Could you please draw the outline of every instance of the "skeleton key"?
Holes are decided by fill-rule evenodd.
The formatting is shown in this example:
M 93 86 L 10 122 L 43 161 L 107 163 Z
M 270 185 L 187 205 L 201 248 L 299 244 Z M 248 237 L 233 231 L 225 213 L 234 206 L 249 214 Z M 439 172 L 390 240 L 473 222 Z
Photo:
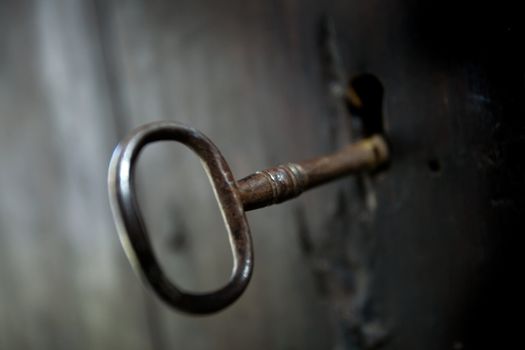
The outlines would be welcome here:
M 110 202 L 114 218 L 124 250 L 133 267 L 145 280 L 162 300 L 173 307 L 187 313 L 204 314 L 218 311 L 228 306 L 241 296 L 248 284 L 253 271 L 253 249 L 249 226 L 244 212 L 282 202 L 295 197 L 306 190 L 347 175 L 377 168 L 388 160 L 389 150 L 386 142 L 382 135 L 376 134 L 349 145 L 335 153 L 303 162 L 290 163 L 254 173 L 238 181 L 235 180 L 227 163 L 218 149 L 206 136 L 197 130 L 178 123 L 165 121 L 147 124 L 138 128 L 129 134 L 115 149 L 109 167 L 108 182 Z M 184 291 L 171 282 L 161 268 L 154 254 L 138 204 L 134 181 L 134 168 L 141 150 L 149 143 L 167 140 L 180 142 L 195 152 L 201 159 L 215 193 L 228 233 L 234 262 L 232 274 L 228 283 L 220 289 L 205 293 L 192 293 Z

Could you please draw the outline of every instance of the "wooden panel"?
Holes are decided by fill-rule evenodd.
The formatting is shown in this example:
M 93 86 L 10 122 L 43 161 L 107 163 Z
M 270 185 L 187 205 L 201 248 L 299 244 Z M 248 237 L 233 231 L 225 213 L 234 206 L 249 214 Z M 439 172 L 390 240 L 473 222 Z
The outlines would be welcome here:
M 127 290 L 127 283 L 133 280 L 125 265 L 109 214 L 107 202 L 105 171 L 116 133 L 109 102 L 105 73 L 101 63 L 93 6 L 87 2 L 63 2 L 57 1 L 35 2 L 2 2 L 2 52 L 7 54 L 2 66 L 1 101 L 2 196 L 0 201 L 2 281 L 0 298 L 2 307 L 1 348 L 108 348 L 122 346 L 146 348 L 149 341 L 140 335 L 146 327 L 140 303 L 142 292 Z M 123 301 L 122 294 L 129 295 L 135 302 Z
M 106 197 L 106 168 L 114 144 L 131 128 L 152 120 L 177 120 L 199 128 L 217 142 L 238 178 L 265 166 L 318 154 L 329 145 L 324 113 L 325 103 L 316 46 L 316 19 L 313 6 L 299 7 L 293 3 L 186 1 L 127 2 L 53 1 L 1 2 L 1 51 L 8 54 L 2 57 L 0 88 L 1 142 L 0 257 L 0 348 L 81 349 L 166 349 L 174 347 L 192 349 L 252 348 L 257 349 L 320 349 L 330 345 L 329 319 L 298 241 L 295 213 L 300 202 L 264 210 L 248 215 L 255 240 L 256 270 L 251 286 L 240 301 L 224 312 L 205 319 L 175 313 L 156 300 L 132 273 L 120 247 L 110 215 Z M 156 248 L 169 274 L 185 288 L 201 290 L 217 287 L 227 280 L 231 262 L 226 237 L 209 185 L 196 158 L 178 146 L 161 144 L 148 147 L 139 166 L 141 197 Z
M 304 115 L 305 129 L 315 121 L 320 103 L 315 86 L 309 90 L 303 87 L 307 78 L 295 65 L 290 54 L 289 44 L 283 40 L 283 13 L 269 4 L 194 2 L 171 4 L 160 2 L 147 6 L 139 2 L 101 7 L 104 45 L 110 66 L 117 67 L 117 98 L 129 127 L 153 120 L 176 120 L 195 126 L 209 135 L 223 151 L 235 174 L 240 177 L 258 168 L 294 157 L 303 157 L 315 147 L 306 148 L 308 133 L 289 140 L 289 131 L 296 121 L 296 114 Z M 155 339 L 166 344 L 179 344 L 184 348 L 241 347 L 247 345 L 263 348 L 323 348 L 329 341 L 325 324 L 309 270 L 302 266 L 302 258 L 297 243 L 291 206 L 262 212 L 249 216 L 256 245 L 256 273 L 248 291 L 232 308 L 213 317 L 196 320 L 176 314 L 151 299 L 149 314 L 150 322 L 157 324 Z M 176 146 L 161 145 L 145 152 L 142 173 L 144 202 L 148 203 L 146 219 L 153 232 L 158 232 L 157 250 L 175 279 L 185 288 L 203 290 L 214 288 L 226 282 L 231 261 L 217 210 L 207 181 L 195 158 L 183 152 L 175 152 Z M 184 244 L 173 247 L 173 234 Z M 307 45 L 315 47 L 314 35 Z
M 23 0 L 0 2 L 0 322 L 0 349 L 171 349 L 236 349 L 433 349 L 502 348 L 521 334 L 509 320 L 520 297 L 514 282 L 518 275 L 524 168 L 519 161 L 524 140 L 523 105 L 523 55 L 519 50 L 524 34 L 518 11 L 505 1 L 491 8 L 471 1 L 457 2 L 377 1 L 182 1 Z M 131 128 L 153 120 L 177 120 L 201 129 L 220 147 L 238 179 L 261 168 L 330 151 L 359 135 L 359 123 L 349 121 L 346 109 L 337 98 L 341 91 L 336 72 L 344 79 L 365 72 L 375 73 L 385 88 L 385 119 L 393 150 L 392 166 L 386 173 L 338 182 L 305 194 L 294 202 L 249 213 L 255 244 L 255 275 L 245 295 L 228 310 L 210 317 L 193 317 L 173 312 L 146 291 L 127 263 L 111 220 L 106 191 L 106 169 L 113 147 Z M 139 163 L 139 195 L 156 250 L 170 276 L 184 288 L 204 291 L 226 282 L 231 265 L 226 236 L 211 190 L 196 157 L 175 144 L 150 145 Z M 326 57 L 327 51 L 339 51 L 340 62 L 335 64 Z

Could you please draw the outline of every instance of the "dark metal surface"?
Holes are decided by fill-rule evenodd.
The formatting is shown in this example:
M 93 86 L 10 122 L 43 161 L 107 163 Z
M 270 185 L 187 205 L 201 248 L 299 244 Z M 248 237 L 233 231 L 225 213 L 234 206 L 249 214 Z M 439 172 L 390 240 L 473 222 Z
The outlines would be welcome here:
M 351 77 L 364 72 L 374 73 L 385 88 L 385 126 L 392 145 L 391 166 L 385 175 L 377 178 L 372 188 L 377 207 L 355 206 L 358 189 L 351 188 L 341 194 L 340 208 L 326 224 L 332 235 L 325 237 L 310 232 L 313 266 L 328 265 L 322 272 L 335 306 L 340 311 L 341 348 L 402 350 L 411 349 L 511 349 L 521 343 L 521 322 L 515 322 L 523 301 L 522 287 L 518 287 L 521 267 L 525 180 L 525 168 L 519 160 L 525 146 L 525 132 L 523 96 L 525 92 L 523 41 L 525 37 L 524 25 L 518 1 L 482 2 L 469 0 L 457 1 L 334 1 L 330 11 L 338 30 L 346 70 Z M 375 341 L 377 330 L 382 328 L 388 335 L 378 346 Z M 306 218 L 314 211 L 306 208 Z
M 382 136 L 376 135 L 350 145 L 333 154 L 298 163 L 292 163 L 258 172 L 243 179 L 236 183 L 227 163 L 217 148 L 205 135 L 194 129 L 175 122 L 154 122 L 136 129 L 116 147 L 109 167 L 108 182 L 111 206 L 122 244 L 134 269 L 143 276 L 160 298 L 175 308 L 189 313 L 204 314 L 221 310 L 239 298 L 248 285 L 253 269 L 253 251 L 249 227 L 243 210 L 254 209 L 281 202 L 298 196 L 301 192 L 345 175 L 373 169 L 387 161 L 388 157 L 388 148 Z M 136 197 L 134 181 L 134 168 L 139 155 L 144 146 L 150 143 L 165 140 L 179 141 L 198 154 L 210 179 L 228 231 L 234 262 L 230 281 L 222 288 L 216 291 L 202 294 L 196 294 L 185 292 L 169 281 L 155 257 Z

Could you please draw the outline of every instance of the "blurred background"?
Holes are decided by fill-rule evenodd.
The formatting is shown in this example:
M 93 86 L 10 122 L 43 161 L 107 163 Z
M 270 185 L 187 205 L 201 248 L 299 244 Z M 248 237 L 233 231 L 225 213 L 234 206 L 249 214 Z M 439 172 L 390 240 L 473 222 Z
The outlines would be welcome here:
M 297 43 L 299 23 L 289 29 L 284 19 L 292 4 L 233 1 L 22 1 L 0 1 L 0 260 L 0 349 L 241 349 L 319 349 L 331 345 L 327 313 L 317 294 L 313 278 L 299 245 L 293 204 L 249 215 L 256 243 L 256 273 L 247 293 L 234 306 L 212 317 L 193 317 L 172 311 L 146 290 L 131 269 L 120 246 L 108 204 L 106 180 L 107 168 L 113 148 L 126 133 L 143 123 L 159 120 L 177 120 L 202 130 L 219 146 L 238 178 L 280 162 L 317 155 L 321 150 L 309 142 L 315 131 L 311 126 L 321 117 L 323 85 L 306 83 L 318 74 L 315 17 L 293 19 L 309 22 L 305 29 L 310 39 Z M 146 148 L 138 167 L 140 197 L 157 252 L 169 275 L 185 289 L 203 291 L 219 287 L 228 280 L 232 265 L 228 241 L 210 185 L 196 157 L 177 144 L 163 143 Z M 290 142 L 288 132 L 293 125 L 298 134 Z M 298 114 L 303 115 L 300 124 L 292 118 Z
M 491 6 L 472 1 L 360 0 L 303 1 L 177 0 L 0 0 L 0 349 L 404 349 L 506 349 L 520 334 L 521 321 L 511 322 L 521 296 L 517 286 L 525 192 L 522 152 L 525 141 L 524 105 L 525 79 L 521 12 L 507 0 Z M 212 316 L 196 317 L 174 312 L 143 286 L 132 270 L 119 243 L 108 204 L 106 179 L 109 160 L 116 144 L 132 129 L 148 121 L 177 120 L 201 130 L 220 148 L 237 179 L 269 166 L 328 153 L 359 137 L 361 119 L 350 119 L 341 98 L 347 80 L 366 72 L 374 74 L 384 86 L 384 120 L 393 151 L 390 169 L 372 176 L 352 177 L 314 190 L 291 202 L 248 213 L 255 247 L 255 274 L 245 294 L 228 309 Z M 227 282 L 232 265 L 226 234 L 209 183 L 196 157 L 176 143 L 157 143 L 144 150 L 137 169 L 139 198 L 157 255 L 169 276 L 185 289 L 205 292 Z

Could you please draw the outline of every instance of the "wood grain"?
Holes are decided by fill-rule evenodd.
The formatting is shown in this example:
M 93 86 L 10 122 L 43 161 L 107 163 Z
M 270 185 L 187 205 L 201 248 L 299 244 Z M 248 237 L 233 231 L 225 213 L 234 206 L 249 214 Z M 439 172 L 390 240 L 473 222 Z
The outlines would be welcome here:
M 256 273 L 248 291 L 237 304 L 224 312 L 207 318 L 195 318 L 173 312 L 146 291 L 129 267 L 119 243 L 109 212 L 106 191 L 106 169 L 114 145 L 129 129 L 151 120 L 177 120 L 199 128 L 218 144 L 239 179 L 253 170 L 280 162 L 319 154 L 323 136 L 314 128 L 324 107 L 315 53 L 314 17 L 297 21 L 292 2 L 279 4 L 261 2 L 165 1 L 4 1 L 0 2 L 1 44 L 0 114 L 1 118 L 0 277 L 0 348 L 79 349 L 237 349 L 320 349 L 330 345 L 328 318 L 297 240 L 293 204 L 249 215 L 256 248 Z M 196 158 L 185 150 L 167 143 L 148 147 L 139 164 L 141 199 L 158 254 L 169 272 L 186 289 L 204 290 L 218 286 L 227 280 L 231 264 L 225 233 L 210 187 Z M 297 31 L 308 31 L 308 36 L 297 38 Z M 291 126 L 301 131 L 290 138 Z
M 512 322 L 523 294 L 519 288 L 525 190 L 523 102 L 525 58 L 521 49 L 525 31 L 518 6 L 507 0 L 488 5 L 473 1 L 351 0 L 313 1 L 111 0 L 0 0 L 0 349 L 364 349 L 415 350 L 512 348 L 521 341 L 520 322 Z M 339 181 L 307 193 L 292 202 L 248 213 L 255 244 L 255 275 L 245 295 L 227 311 L 202 319 L 172 312 L 143 287 L 126 260 L 111 219 L 106 190 L 106 170 L 113 147 L 133 127 L 155 120 L 176 120 L 199 128 L 219 146 L 238 180 L 258 169 L 326 154 L 359 137 L 359 128 L 339 99 L 341 81 L 364 72 L 373 73 L 383 85 L 386 132 L 392 146 L 392 166 L 384 173 Z M 217 287 L 227 280 L 231 265 L 225 232 L 208 182 L 196 157 L 181 147 L 166 143 L 147 147 L 138 167 L 139 196 L 155 248 L 166 271 L 184 288 L 199 291 Z M 327 60 L 320 23 L 331 23 L 337 30 L 340 63 L 337 73 Z

